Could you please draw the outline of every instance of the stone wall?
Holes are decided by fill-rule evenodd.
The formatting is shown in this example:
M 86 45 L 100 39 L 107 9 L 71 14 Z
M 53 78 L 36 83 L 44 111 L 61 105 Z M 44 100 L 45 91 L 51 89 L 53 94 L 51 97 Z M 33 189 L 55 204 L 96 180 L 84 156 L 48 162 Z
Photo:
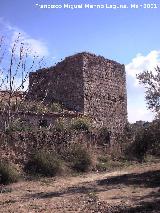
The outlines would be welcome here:
M 117 131 L 115 132 L 122 132 L 126 123 L 127 119 L 127 103 L 126 84 L 126 80 L 125 69 L 124 65 L 118 63 L 110 60 L 105 59 L 105 58 L 100 56 L 98 57 L 94 55 L 86 54 L 83 59 L 83 63 L 84 93 L 84 112 L 91 115 L 95 120 L 96 123 L 102 126 L 107 126 L 111 132 Z
M 55 67 L 51 67 L 48 69 L 43 69 L 38 71 L 34 73 L 30 73 L 29 78 L 29 92 L 27 97 L 36 100 L 34 99 L 40 100 L 45 99 L 45 101 L 50 102 L 54 102 L 56 101 L 61 103 L 68 109 L 80 112 L 83 112 L 84 108 L 84 94 L 83 90 L 84 86 L 83 77 L 83 73 L 82 69 L 83 65 L 82 55 L 78 55 L 77 57 L 72 56 L 67 58 L 62 62 L 58 63 Z
M 28 98 L 36 100 L 43 99 L 49 102 L 57 101 L 63 104 L 67 108 L 76 111 L 81 112 L 92 117 L 95 122 L 95 124 L 99 126 L 103 125 L 107 126 L 110 131 L 114 132 L 122 132 L 125 125 L 127 121 L 127 104 L 126 83 L 125 66 L 114 61 L 106 59 L 103 57 L 88 53 L 84 52 L 66 58 L 55 66 L 47 69 L 43 69 L 38 71 L 34 73 L 30 73 L 29 84 L 29 89 Z

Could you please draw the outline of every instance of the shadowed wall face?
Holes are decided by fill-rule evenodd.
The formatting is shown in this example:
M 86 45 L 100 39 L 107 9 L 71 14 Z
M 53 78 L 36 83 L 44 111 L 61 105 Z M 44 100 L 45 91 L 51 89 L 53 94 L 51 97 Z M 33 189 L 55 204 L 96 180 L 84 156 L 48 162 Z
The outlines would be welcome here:
M 29 80 L 29 90 L 28 97 L 29 99 L 40 100 L 44 99 L 45 101 L 50 102 L 59 102 L 63 104 L 66 108 L 79 112 L 83 112 L 84 110 L 84 92 L 83 90 L 84 86 L 82 66 L 83 64 L 82 57 L 80 54 L 77 58 L 72 56 L 67 58 L 63 61 L 59 63 L 54 67 L 52 67 L 48 69 L 44 69 L 40 70 L 35 73 L 30 73 Z

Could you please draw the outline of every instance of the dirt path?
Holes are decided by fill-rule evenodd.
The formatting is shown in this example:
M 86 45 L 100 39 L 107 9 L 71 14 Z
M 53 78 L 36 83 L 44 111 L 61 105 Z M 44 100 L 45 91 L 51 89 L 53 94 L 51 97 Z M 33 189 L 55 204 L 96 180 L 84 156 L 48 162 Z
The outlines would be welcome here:
M 129 212 L 152 212 L 156 213 L 160 212 L 160 163 L 130 167 L 129 168 L 117 171 L 105 173 L 92 173 L 81 176 L 73 177 L 58 177 L 54 179 L 42 179 L 38 181 L 29 181 L 21 182 L 5 187 L 6 188 L 1 187 L 0 200 L 0 213 L 16 212 L 17 213 L 33 213 L 40 212 L 55 213 L 84 212 L 88 213 L 95 212 L 99 213 L 122 212 L 126 213 Z

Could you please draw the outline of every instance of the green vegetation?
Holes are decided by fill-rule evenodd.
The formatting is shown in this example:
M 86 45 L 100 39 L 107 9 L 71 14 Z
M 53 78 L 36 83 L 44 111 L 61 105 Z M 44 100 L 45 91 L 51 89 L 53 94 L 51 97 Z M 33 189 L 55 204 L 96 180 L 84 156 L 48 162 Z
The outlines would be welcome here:
M 31 129 L 31 125 L 26 121 L 19 118 L 20 119 L 13 119 L 13 120 L 7 128 L 5 129 L 6 133 L 13 132 L 11 131 L 15 132 L 28 131 L 32 130 Z
M 126 154 L 129 158 L 136 159 L 139 161 L 143 161 L 146 157 L 146 155 L 150 154 L 151 155 L 160 156 L 160 120 L 155 120 L 146 127 L 144 126 L 136 128 L 135 129 L 133 133 L 134 139 L 132 143 L 128 145 L 127 149 L 126 150 Z
M 19 178 L 19 175 L 17 171 L 13 165 L 8 163 L 9 162 L 4 161 L 1 161 L 0 164 L 0 184 L 7 184 L 17 182 Z
M 71 128 L 72 130 L 81 131 L 89 131 L 90 127 L 91 127 L 91 125 L 88 119 L 86 118 L 75 118 L 77 119 L 72 119 Z
M 115 160 L 113 159 L 109 156 L 100 156 L 99 158 L 98 156 L 98 161 L 96 165 L 96 169 L 101 172 L 106 171 L 114 170 L 115 169 L 119 169 L 130 165 L 131 163 L 130 161 L 119 159 L 120 160 Z
M 137 78 L 142 85 L 144 85 L 146 91 L 146 95 L 145 97 L 148 108 L 151 109 L 159 116 L 160 112 L 160 83 L 159 85 L 160 79 L 160 67 L 158 66 L 157 66 L 154 71 L 144 71 L 136 76 L 138 77 Z
M 21 98 L 16 99 L 16 97 L 13 97 L 13 100 L 11 100 L 10 107 L 11 111 L 18 111 L 25 112 L 42 113 L 46 113 L 59 112 L 59 113 L 63 111 L 61 104 L 57 103 L 48 104 L 44 103 L 41 101 L 30 101 L 19 99 Z M 4 100 L 0 102 L 0 110 L 5 110 L 7 111 L 9 106 L 7 100 Z
M 51 177 L 57 175 L 57 174 L 60 170 L 61 166 L 61 162 L 58 157 L 55 153 L 50 153 L 46 151 L 36 151 L 38 152 L 34 153 L 26 164 L 25 167 L 25 171 L 26 171 L 32 174 L 39 174 L 43 176 L 47 176 Z
M 12 110 L 14 111 L 16 109 L 20 111 L 25 111 L 41 113 L 45 113 L 58 112 L 62 112 L 63 110 L 60 104 L 56 103 L 52 103 L 51 105 L 47 104 L 44 103 L 39 101 L 40 102 L 34 101 L 20 101 L 17 103 L 13 103 L 13 105 Z
M 109 141 L 110 133 L 106 127 L 102 127 L 99 129 L 93 129 L 89 121 L 86 117 L 74 118 L 70 121 L 64 118 L 57 119 L 54 126 L 52 126 L 41 128 L 29 128 L 25 122 L 19 119 L 13 120 L 13 122 L 5 132 L 0 133 L 2 147 L 8 143 L 9 149 L 15 151 L 15 147 L 17 147 L 21 150 L 20 155 L 22 154 L 21 159 L 28 159 L 27 163 L 22 162 L 24 167 L 24 171 L 35 177 L 38 176 L 44 176 L 51 177 L 60 174 L 65 174 L 77 172 L 79 173 L 88 171 L 92 169 L 100 172 L 105 171 L 122 168 L 133 163 L 142 162 L 147 161 L 149 155 L 151 160 L 154 155 L 157 159 L 160 155 L 160 120 L 158 119 L 143 126 L 143 122 L 139 122 L 137 127 L 137 124 L 132 125 L 128 123 L 125 131 L 120 135 L 117 134 L 114 144 L 110 145 Z M 0 168 L 0 180 L 2 184 L 13 182 L 18 180 L 16 170 L 11 165 L 7 164 L 1 163 Z M 9 134 L 6 134 L 8 130 Z
M 50 110 L 53 112 L 62 112 L 63 110 L 61 104 L 57 103 L 52 103 L 50 106 Z
M 100 145 L 102 145 L 110 143 L 110 133 L 107 127 L 101 127 L 98 131 L 98 141 Z
M 68 131 L 69 133 L 70 129 L 69 130 L 70 123 L 66 120 L 68 119 L 62 118 L 58 118 L 60 119 L 57 119 L 53 127 L 52 126 L 52 130 L 56 130 L 58 132 L 63 133 L 64 131 Z
M 83 172 L 87 171 L 90 167 L 92 163 L 91 156 L 87 149 L 80 144 L 76 143 L 78 144 L 75 144 L 71 145 L 70 149 L 69 150 L 68 157 L 69 155 L 69 161 L 71 164 L 72 169 L 73 169 L 78 172 Z

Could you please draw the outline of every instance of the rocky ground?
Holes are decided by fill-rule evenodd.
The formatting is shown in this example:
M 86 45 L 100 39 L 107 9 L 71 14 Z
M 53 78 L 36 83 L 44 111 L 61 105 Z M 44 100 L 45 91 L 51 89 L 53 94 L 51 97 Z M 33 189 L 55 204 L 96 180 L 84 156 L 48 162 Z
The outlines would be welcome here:
M 154 163 L 152 164 L 145 164 L 137 166 L 132 166 L 125 169 L 112 172 L 98 173 L 91 173 L 78 176 L 70 177 L 42 178 L 38 180 L 27 181 L 23 181 L 7 186 L 0 186 L 0 213 L 7 213 L 11 212 L 22 213 L 34 213 L 38 212 L 45 213 L 71 213 L 75 212 L 92 213 L 116 213 L 121 212 L 126 213 L 149 212 L 156 213 L 160 212 L 160 163 Z

